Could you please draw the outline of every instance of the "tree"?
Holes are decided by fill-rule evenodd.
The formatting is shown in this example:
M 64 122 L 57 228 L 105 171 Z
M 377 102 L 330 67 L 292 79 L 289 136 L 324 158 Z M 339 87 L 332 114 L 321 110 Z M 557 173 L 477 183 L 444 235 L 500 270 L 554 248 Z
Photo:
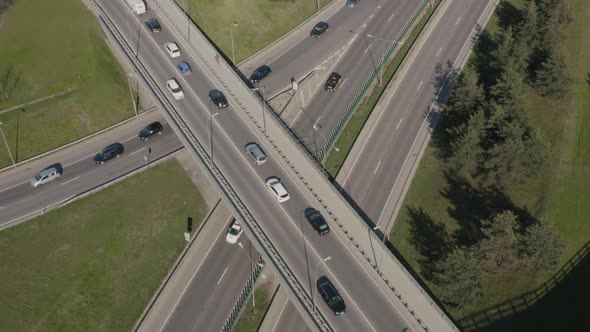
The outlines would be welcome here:
M 559 52 L 553 52 L 540 67 L 536 72 L 536 80 L 535 85 L 539 93 L 543 96 L 550 96 L 556 98 L 561 98 L 566 95 L 569 89 L 571 81 L 571 77 L 569 75 L 564 57 Z
M 491 219 L 482 222 L 482 231 L 484 238 L 480 242 L 476 250 L 480 266 L 486 272 L 490 274 L 499 274 L 507 270 L 510 270 L 517 266 L 519 243 L 518 233 L 519 227 L 516 216 L 510 211 L 504 211 Z
M 536 1 L 530 0 L 527 5 L 526 14 L 520 26 L 516 35 L 514 54 L 515 61 L 518 67 L 525 70 L 531 66 L 531 59 L 535 53 L 539 42 L 539 38 Z
M 530 272 L 541 271 L 551 271 L 557 266 L 562 251 L 564 247 L 564 243 L 557 233 L 555 233 L 547 223 L 541 221 L 528 227 L 525 233 L 522 237 L 522 258 L 525 262 L 525 264 Z
M 514 39 L 513 30 L 512 26 L 508 26 L 508 28 L 497 33 L 495 37 L 495 42 L 497 46 L 492 52 L 492 65 L 495 70 L 499 73 L 507 66 L 509 62 L 513 60 Z
M 453 89 L 453 93 L 448 103 L 447 117 L 454 119 L 449 123 L 453 126 L 463 123 L 468 119 L 471 114 L 475 112 L 485 99 L 483 88 L 479 81 L 479 76 L 475 70 L 469 68 L 463 72 L 458 82 L 457 86 Z
M 543 170 L 547 163 L 547 149 L 535 130 L 523 121 L 521 117 L 518 117 L 501 123 L 495 128 L 493 141 L 485 153 L 485 157 L 480 170 L 482 177 L 482 184 L 489 186 L 491 185 L 503 188 L 512 183 L 520 183 L 526 179 L 538 175 Z
M 437 289 L 437 293 L 444 302 L 461 307 L 473 303 L 484 291 L 481 279 L 481 274 L 479 269 L 477 260 L 472 250 L 464 248 L 456 248 L 444 259 L 436 264 L 436 271 L 434 275 L 434 282 Z
M 485 134 L 487 120 L 483 111 L 479 110 L 471 116 L 466 124 L 463 124 L 451 129 L 450 132 L 456 135 L 450 145 L 451 155 L 447 160 L 447 167 L 451 170 L 459 173 L 471 175 L 476 171 L 482 158 L 484 152 L 481 146 L 481 143 Z
M 495 85 L 491 87 L 491 95 L 499 104 L 508 108 L 509 109 L 518 108 L 522 108 L 525 89 L 525 85 L 523 72 L 519 69 L 514 61 L 509 61 L 504 68 Z

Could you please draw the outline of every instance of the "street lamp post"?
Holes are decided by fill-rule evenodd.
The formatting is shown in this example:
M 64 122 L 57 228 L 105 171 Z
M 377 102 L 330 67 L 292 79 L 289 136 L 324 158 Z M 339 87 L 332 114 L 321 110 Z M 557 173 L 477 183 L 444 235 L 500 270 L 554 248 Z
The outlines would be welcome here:
M 324 258 L 317 262 L 315 270 L 315 276 L 314 280 L 317 282 L 318 269 L 320 264 L 320 263 L 329 261 L 331 258 L 331 256 L 327 256 L 329 257 Z M 317 286 L 315 287 L 312 286 L 313 292 L 312 296 L 313 306 L 313 313 L 315 316 L 316 310 L 316 294 L 315 296 Z
M 264 86 L 262 86 L 257 88 L 251 89 L 254 91 L 260 91 L 262 96 L 261 108 L 262 114 L 263 125 L 265 136 L 266 134 L 266 130 L 265 111 L 265 106 L 266 102 L 265 95 Z
M 382 41 L 383 49 L 383 53 L 381 62 L 380 75 L 379 82 L 379 86 L 382 86 L 383 76 L 383 72 L 385 63 L 386 45 L 385 46 L 386 40 L 384 39 L 370 34 L 366 34 L 367 37 L 377 39 Z
M 135 97 L 133 94 L 133 93 L 130 81 L 129 78 L 133 75 L 129 73 L 127 74 L 127 78 L 130 94 L 132 101 L 132 102 L 134 109 L 135 115 L 137 118 L 138 114 L 137 106 L 136 102 Z
M 234 21 L 232 21 L 230 28 L 231 43 L 232 55 L 232 61 L 234 66 L 235 64 L 235 57 L 234 40 L 233 33 L 234 27 L 238 27 L 238 23 Z
M 5 135 L 4 135 L 2 127 L 3 127 L 3 123 L 1 121 L 0 123 L 0 134 L 1 134 L 7 149 L 10 157 L 13 164 L 13 167 L 16 167 L 16 164 L 11 152 L 11 151 L 7 142 Z
M 210 152 L 210 156 L 212 163 L 213 161 L 213 149 L 212 144 L 213 144 L 212 140 L 213 123 L 214 119 L 219 113 L 217 112 L 213 114 L 210 111 L 210 118 L 209 116 L 210 126 L 209 134 Z
M 250 261 L 252 265 L 252 267 L 255 265 L 261 268 L 265 265 L 261 263 L 254 263 L 252 259 L 248 253 L 245 249 L 242 243 L 243 242 L 238 242 L 238 246 L 242 249 Z M 255 308 L 255 288 L 253 285 L 252 292 L 252 298 L 253 308 Z M 266 278 L 263 273 L 262 275 L 263 279 Z

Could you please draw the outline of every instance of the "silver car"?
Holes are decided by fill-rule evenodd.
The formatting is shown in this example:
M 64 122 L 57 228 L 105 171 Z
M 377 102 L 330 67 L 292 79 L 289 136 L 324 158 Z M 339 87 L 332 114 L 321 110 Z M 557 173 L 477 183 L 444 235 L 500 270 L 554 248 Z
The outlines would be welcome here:
M 50 182 L 62 176 L 63 168 L 60 163 L 49 166 L 36 175 L 30 182 L 33 187 L 37 187 L 42 184 Z
M 360 1 L 361 0 L 347 0 L 346 6 L 349 8 L 353 8 L 357 6 Z
M 257 165 L 261 165 L 267 161 L 267 157 L 263 150 L 261 148 L 257 143 L 250 143 L 245 146 L 245 149 L 248 154 L 254 161 Z

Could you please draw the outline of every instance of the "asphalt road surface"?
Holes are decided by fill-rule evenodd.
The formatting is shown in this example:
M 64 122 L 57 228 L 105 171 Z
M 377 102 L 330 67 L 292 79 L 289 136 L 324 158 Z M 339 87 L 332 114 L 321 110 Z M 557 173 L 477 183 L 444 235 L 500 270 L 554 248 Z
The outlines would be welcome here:
M 415 59 L 399 87 L 389 100 L 385 110 L 361 152 L 356 159 L 351 170 L 342 185 L 352 198 L 377 225 L 386 225 L 389 221 L 390 216 L 383 216 L 382 212 L 419 129 L 438 94 L 449 93 L 449 91 L 440 91 L 439 87 L 449 69 L 448 64 L 454 64 L 460 52 L 476 25 L 478 19 L 489 1 L 456 1 L 450 4 L 438 26 L 428 38 L 422 49 L 416 55 Z
M 178 40 L 164 24 L 160 33 L 152 34 L 145 28 L 143 21 L 153 16 L 152 12 L 138 17 L 132 14 L 122 2 L 102 1 L 105 9 L 131 45 L 135 45 L 138 58 L 148 69 L 175 106 L 195 135 L 212 156 L 216 164 L 224 174 L 299 280 L 311 294 L 317 278 L 325 274 L 334 282 L 347 304 L 347 314 L 335 317 L 322 302 L 318 304 L 318 308 L 336 331 L 387 331 L 394 326 L 403 329 L 407 324 L 390 301 L 367 274 L 364 268 L 348 250 L 341 239 L 333 234 L 320 237 L 304 219 L 303 212 L 310 204 L 298 187 L 272 158 L 263 166 L 256 166 L 245 155 L 243 147 L 249 142 L 256 141 L 255 135 L 246 128 L 232 106 L 218 111 L 207 98 L 208 91 L 216 87 L 199 68 L 193 67 L 193 74 L 181 77 L 173 65 L 179 61 L 195 62 L 185 51 L 179 58 L 169 59 L 162 46 L 167 42 Z M 264 180 L 270 176 L 279 176 L 291 194 L 290 200 L 282 204 L 277 203 L 264 186 Z M 165 80 L 175 76 L 184 90 L 185 98 L 174 102 L 165 87 Z M 329 256 L 332 260 L 319 264 L 321 259 Z M 181 42 L 181 50 L 187 49 Z M 319 272 L 315 274 L 316 264 Z
M 374 8 L 365 22 L 357 27 L 344 25 L 343 29 L 349 34 L 348 39 L 354 38 L 354 40 L 342 57 L 332 70 L 342 75 L 341 82 L 334 92 L 325 92 L 322 85 L 317 92 L 307 103 L 303 111 L 299 115 L 292 128 L 314 154 L 321 148 L 332 130 L 336 127 L 338 119 L 342 116 L 366 80 L 377 67 L 383 55 L 383 48 L 389 48 L 422 2 L 415 0 L 401 1 L 384 1 L 377 3 L 370 1 L 361 1 L 358 7 L 353 10 L 364 8 L 366 5 Z

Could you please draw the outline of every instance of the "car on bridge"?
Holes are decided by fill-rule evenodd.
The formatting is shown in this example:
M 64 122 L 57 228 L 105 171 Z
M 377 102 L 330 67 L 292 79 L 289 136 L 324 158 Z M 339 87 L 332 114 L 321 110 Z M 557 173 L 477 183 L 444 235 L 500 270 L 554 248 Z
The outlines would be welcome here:
M 124 146 L 120 143 L 115 143 L 106 147 L 100 152 L 95 155 L 94 160 L 95 164 L 103 164 L 108 161 L 115 158 L 119 158 L 122 153 L 123 155 L 124 151 Z
M 330 280 L 325 276 L 321 276 L 317 281 L 317 288 L 319 293 L 329 307 L 335 315 L 341 315 L 345 313 L 346 309 L 345 303 Z
M 327 22 L 321 21 L 317 23 L 311 31 L 310 34 L 311 37 L 318 38 L 323 34 L 329 30 L 329 25 Z
M 360 0 L 347 0 L 346 6 L 349 8 L 354 8 L 359 4 Z
M 280 180 L 279 178 L 272 176 L 266 180 L 266 185 L 269 190 L 275 199 L 280 203 L 285 202 L 290 199 L 289 193 L 288 192 L 283 184 Z
M 185 61 L 182 61 L 178 63 L 177 62 L 176 66 L 179 71 L 182 75 L 186 76 L 192 73 L 192 70 L 189 64 Z
M 169 42 L 164 45 L 166 50 L 172 59 L 180 56 L 181 54 L 180 50 L 178 46 L 175 42 Z
M 267 161 L 267 157 L 266 155 L 260 146 L 256 143 L 252 142 L 253 143 L 248 143 L 245 147 L 245 149 L 248 154 L 251 158 L 257 165 L 261 165 Z
M 214 89 L 209 92 L 209 96 L 212 101 L 217 107 L 219 109 L 227 108 L 228 106 L 228 100 L 220 90 Z
M 149 20 L 145 22 L 145 23 L 149 30 L 153 33 L 161 32 L 161 26 L 157 19 L 151 18 Z
M 171 93 L 174 98 L 174 99 L 179 100 L 184 98 L 184 94 L 182 89 L 175 78 L 170 78 L 166 83 L 168 89 Z
M 304 213 L 305 217 L 312 227 L 317 231 L 319 235 L 324 235 L 329 233 L 330 229 L 328 225 L 323 217 L 319 211 L 314 208 L 309 207 L 305 209 Z

